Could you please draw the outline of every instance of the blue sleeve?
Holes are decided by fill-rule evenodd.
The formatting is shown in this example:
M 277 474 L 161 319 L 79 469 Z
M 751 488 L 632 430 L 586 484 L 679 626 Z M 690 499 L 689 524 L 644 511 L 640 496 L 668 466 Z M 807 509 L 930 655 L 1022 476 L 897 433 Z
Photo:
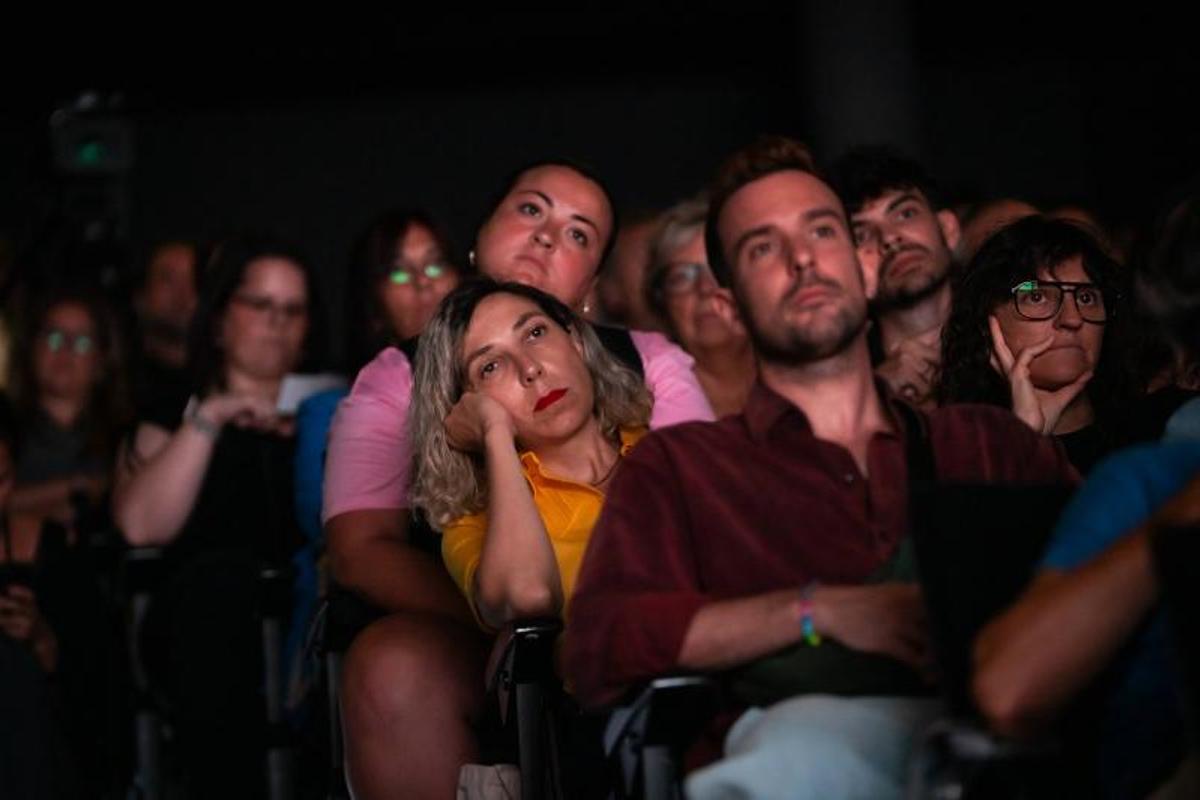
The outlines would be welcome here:
M 321 541 L 321 510 L 324 467 L 328 432 L 338 404 L 347 393 L 345 388 L 337 388 L 316 394 L 304 401 L 297 410 L 294 486 L 294 500 L 296 516 L 300 527 L 309 542 Z
M 1042 569 L 1067 570 L 1080 566 L 1106 550 L 1132 529 L 1143 522 L 1200 471 L 1200 444 L 1189 442 L 1176 442 L 1165 444 L 1141 445 L 1121 451 L 1100 463 L 1065 509 L 1057 525 L 1041 565 Z

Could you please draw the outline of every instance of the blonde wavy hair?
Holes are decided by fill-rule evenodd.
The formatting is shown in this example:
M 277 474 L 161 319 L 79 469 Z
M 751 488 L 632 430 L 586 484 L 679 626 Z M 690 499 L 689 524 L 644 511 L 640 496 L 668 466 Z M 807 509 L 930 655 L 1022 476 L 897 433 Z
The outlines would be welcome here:
M 527 285 L 481 278 L 463 284 L 445 298 L 421 336 L 416 356 L 409 429 L 413 438 L 412 499 L 414 506 L 424 509 L 431 524 L 438 529 L 463 516 L 485 510 L 487 502 L 487 477 L 483 459 L 477 454 L 461 452 L 449 446 L 444 423 L 449 412 L 462 395 L 466 384 L 461 362 L 463 339 L 477 306 L 492 294 L 505 293 L 528 299 L 561 328 L 578 336 L 582 344 L 582 356 L 593 383 L 594 412 L 605 436 L 616 437 L 620 427 L 646 426 L 653 401 L 642 380 L 607 351 L 590 326 L 556 298 Z

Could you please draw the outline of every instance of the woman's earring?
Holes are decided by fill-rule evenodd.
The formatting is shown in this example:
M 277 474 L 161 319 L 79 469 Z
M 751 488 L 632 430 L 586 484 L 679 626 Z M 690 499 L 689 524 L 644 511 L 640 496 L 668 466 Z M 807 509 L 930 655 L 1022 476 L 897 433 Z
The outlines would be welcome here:
M 468 253 L 468 260 L 471 267 L 474 268 L 476 267 L 476 255 L 474 249 L 470 249 Z

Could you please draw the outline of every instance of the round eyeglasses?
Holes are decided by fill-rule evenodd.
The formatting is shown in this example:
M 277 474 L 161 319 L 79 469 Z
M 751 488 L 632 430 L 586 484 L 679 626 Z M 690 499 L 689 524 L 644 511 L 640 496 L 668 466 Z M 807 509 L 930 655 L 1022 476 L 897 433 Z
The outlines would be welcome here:
M 1108 317 L 1103 294 L 1095 284 L 1083 282 L 1069 282 L 1029 280 L 1018 284 L 1011 289 L 1015 310 L 1020 317 L 1035 321 L 1042 321 L 1054 318 L 1061 309 L 1065 294 L 1071 294 L 1078 314 L 1085 321 L 1095 323 L 1105 323 Z
M 402 286 L 411 284 L 419 273 L 429 280 L 435 280 L 445 275 L 446 269 L 442 264 L 430 263 L 418 268 L 402 267 L 391 268 L 387 274 L 388 280 L 393 284 Z
M 671 266 L 666 269 L 661 282 L 661 287 L 664 294 L 671 295 L 681 295 L 693 290 L 703 277 L 714 280 L 711 270 L 706 264 L 698 263 L 679 263 Z

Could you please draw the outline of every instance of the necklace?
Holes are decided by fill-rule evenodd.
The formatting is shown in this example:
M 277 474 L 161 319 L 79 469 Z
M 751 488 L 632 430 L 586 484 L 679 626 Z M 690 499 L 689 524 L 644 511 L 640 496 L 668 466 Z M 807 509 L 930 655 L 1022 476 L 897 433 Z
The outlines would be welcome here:
M 621 459 L 619 451 L 611 465 L 603 476 L 594 482 L 589 482 L 589 485 L 595 488 L 604 484 L 612 475 Z

